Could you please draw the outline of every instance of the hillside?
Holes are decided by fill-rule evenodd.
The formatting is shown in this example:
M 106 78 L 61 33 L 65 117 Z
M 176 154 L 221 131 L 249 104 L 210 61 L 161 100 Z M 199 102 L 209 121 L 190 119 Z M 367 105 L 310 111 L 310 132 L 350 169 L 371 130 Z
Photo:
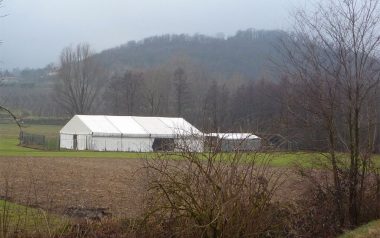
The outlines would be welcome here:
M 174 59 L 185 58 L 204 70 L 209 74 L 224 74 L 226 79 L 234 74 L 238 74 L 253 79 L 260 77 L 263 74 L 273 70 L 272 61 L 278 61 L 281 57 L 277 49 L 280 45 L 280 40 L 286 37 L 288 33 L 281 31 L 276 31 L 247 29 L 249 30 L 239 31 L 233 36 L 227 37 L 222 36 L 214 37 L 203 35 L 168 35 L 154 36 L 138 41 L 131 41 L 120 46 L 105 50 L 94 55 L 94 57 L 107 69 L 113 71 L 123 71 L 126 69 L 148 69 L 172 63 Z M 11 72 L 8 71 L 0 72 L 1 78 L 15 78 L 11 84 L 14 86 L 18 84 L 26 85 L 37 83 L 49 84 L 54 78 L 54 71 L 57 68 L 51 64 L 42 69 L 16 69 Z
M 118 71 L 122 68 L 149 68 L 168 63 L 175 58 L 185 57 L 197 65 L 201 66 L 209 73 L 213 73 L 222 74 L 228 77 L 234 74 L 239 74 L 249 78 L 257 78 L 268 72 L 271 65 L 271 60 L 280 58 L 276 48 L 280 43 L 280 39 L 285 37 L 287 33 L 280 31 L 258 31 L 250 29 L 245 31 L 239 31 L 233 36 L 225 38 L 223 37 L 211 37 L 203 35 L 170 35 L 154 36 L 137 42 L 133 41 L 118 47 L 106 50 L 96 55 L 97 59 L 104 64 L 107 68 Z
M 271 61 L 281 61 L 280 55 L 276 49 L 280 44 L 280 40 L 286 37 L 287 33 L 280 31 L 258 31 L 250 29 L 245 31 L 239 31 L 234 36 L 226 37 L 222 36 L 216 37 L 201 35 L 169 35 L 155 36 L 136 42 L 132 42 L 98 53 L 93 56 L 102 67 L 104 74 L 102 81 L 102 89 L 97 99 L 100 105 L 93 113 L 132 114 L 144 115 L 157 114 L 165 116 L 170 115 L 176 115 L 175 108 L 173 73 L 178 67 L 183 68 L 187 78 L 186 109 L 190 117 L 199 118 L 193 112 L 201 113 L 199 105 L 203 105 L 214 91 L 224 95 L 225 104 L 224 109 L 228 110 L 227 103 L 236 103 L 232 100 L 242 97 L 233 97 L 235 93 L 249 97 L 253 91 L 247 87 L 248 91 L 244 92 L 234 92 L 238 87 L 249 82 L 256 82 L 263 78 L 276 80 L 278 77 Z M 62 115 L 62 110 L 56 106 L 53 96 L 54 83 L 57 79 L 57 67 L 51 64 L 42 69 L 29 69 L 0 72 L 3 78 L 7 78 L 0 89 L 0 101 L 5 105 L 26 115 L 51 116 Z M 138 72 L 143 72 L 143 80 L 138 80 L 138 85 L 133 95 L 134 99 L 128 98 L 128 102 L 136 101 L 133 107 L 127 106 L 127 108 L 116 105 L 114 101 L 120 101 L 133 94 L 128 93 L 128 86 L 114 79 L 115 75 L 119 77 L 123 76 L 127 70 Z M 119 90 L 117 94 L 112 89 L 112 81 Z M 242 117 L 252 114 L 252 113 L 243 112 Z M 147 97 L 154 97 L 154 102 L 149 101 Z M 234 100 L 240 105 L 242 102 Z M 234 115 L 242 113 L 232 112 Z M 212 81 L 218 83 L 213 85 Z

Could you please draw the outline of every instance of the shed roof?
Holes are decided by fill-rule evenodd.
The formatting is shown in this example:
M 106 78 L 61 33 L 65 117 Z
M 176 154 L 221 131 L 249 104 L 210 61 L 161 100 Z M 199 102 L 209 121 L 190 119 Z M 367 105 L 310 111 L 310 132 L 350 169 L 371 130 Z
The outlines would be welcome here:
M 231 140 L 247 140 L 256 139 L 260 139 L 259 137 L 253 134 L 249 133 L 211 133 L 206 136 L 217 137 L 220 139 Z

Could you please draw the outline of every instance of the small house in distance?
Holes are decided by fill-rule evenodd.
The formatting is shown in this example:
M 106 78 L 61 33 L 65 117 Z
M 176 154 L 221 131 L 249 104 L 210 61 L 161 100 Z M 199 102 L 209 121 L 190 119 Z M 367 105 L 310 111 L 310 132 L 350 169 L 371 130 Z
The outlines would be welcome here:
M 253 134 L 247 133 L 211 133 L 206 135 L 206 139 L 205 143 L 206 149 L 210 150 L 214 150 L 226 152 L 234 151 L 238 150 L 239 151 L 258 151 L 261 147 L 261 138 Z
M 202 134 L 198 129 L 182 118 L 154 117 L 118 116 L 94 115 L 76 115 L 60 130 L 60 148 L 64 149 L 81 150 L 106 151 L 152 152 L 153 151 L 174 151 L 183 149 L 198 152 L 203 151 L 203 143 Z

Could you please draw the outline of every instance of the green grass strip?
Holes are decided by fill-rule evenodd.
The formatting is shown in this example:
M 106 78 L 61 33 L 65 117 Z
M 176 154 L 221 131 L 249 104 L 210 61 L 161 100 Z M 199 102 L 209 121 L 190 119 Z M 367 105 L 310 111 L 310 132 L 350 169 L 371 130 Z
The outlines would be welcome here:
M 350 231 L 338 237 L 341 238 L 375 238 L 380 237 L 380 220 L 377 220 L 364 225 L 359 227 L 356 229 L 352 231 Z
M 66 219 L 57 215 L 53 215 L 46 212 L 40 209 L 32 208 L 26 206 L 20 205 L 4 200 L 0 200 L 0 231 L 2 234 L 6 233 L 8 234 L 24 232 L 29 234 L 31 233 L 46 234 L 48 235 L 60 233 L 62 231 L 67 227 L 69 221 Z

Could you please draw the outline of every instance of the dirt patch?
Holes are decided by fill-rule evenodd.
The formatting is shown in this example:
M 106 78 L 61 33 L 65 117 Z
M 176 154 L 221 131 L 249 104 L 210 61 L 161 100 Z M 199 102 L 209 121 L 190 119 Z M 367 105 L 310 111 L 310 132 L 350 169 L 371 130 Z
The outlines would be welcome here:
M 65 209 L 72 207 L 91 208 L 103 208 L 110 212 L 113 216 L 121 216 L 132 217 L 137 215 L 141 210 L 141 204 L 144 194 L 144 173 L 141 169 L 144 163 L 143 159 L 104 159 L 62 158 L 0 158 L 0 196 L 9 197 L 16 202 L 46 209 L 60 213 L 64 213 Z
M 78 158 L 0 158 L 0 196 L 9 198 L 13 201 L 31 206 L 38 207 L 62 214 L 70 213 L 74 216 L 90 215 L 103 216 L 103 212 L 113 216 L 134 217 L 140 214 L 142 210 L 142 202 L 144 198 L 146 178 L 144 170 L 144 159 Z M 297 196 L 306 184 L 299 179 L 289 170 L 278 169 L 286 179 L 276 194 L 276 200 L 287 200 Z

